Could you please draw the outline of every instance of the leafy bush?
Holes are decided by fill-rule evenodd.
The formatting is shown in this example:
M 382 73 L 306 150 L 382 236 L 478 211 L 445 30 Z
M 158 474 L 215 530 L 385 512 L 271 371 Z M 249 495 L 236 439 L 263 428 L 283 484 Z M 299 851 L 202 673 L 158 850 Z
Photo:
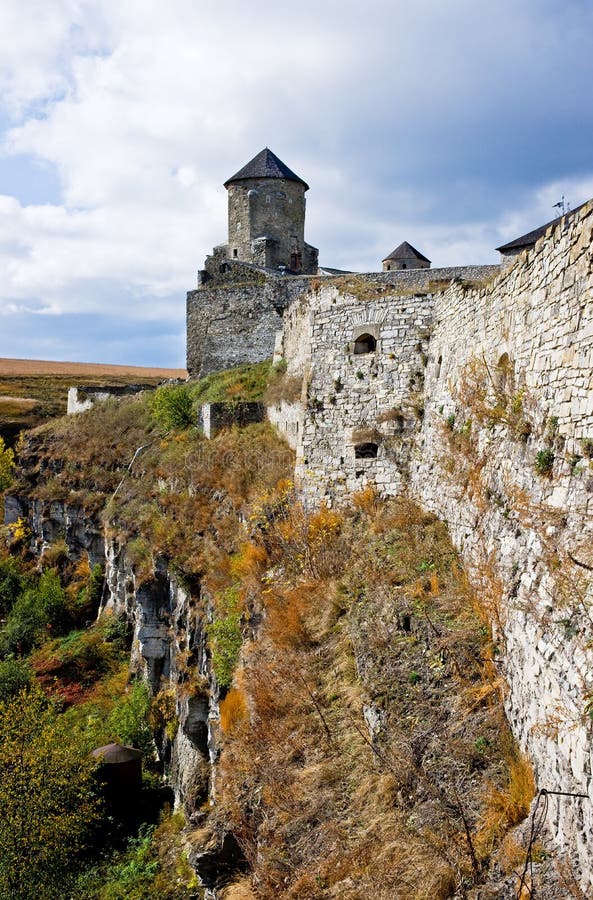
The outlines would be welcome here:
M 0 617 L 5 617 L 14 604 L 22 589 L 23 583 L 23 579 L 20 573 L 18 565 L 15 559 L 9 557 L 0 561 Z
M 28 691 L 0 704 L 0 809 L 0 898 L 59 900 L 70 895 L 69 888 L 82 853 L 91 842 L 93 830 L 100 820 L 101 810 L 96 794 L 93 775 L 94 763 L 73 732 L 66 733 L 63 721 L 39 688 Z
M 70 625 L 70 619 L 64 590 L 57 572 L 50 570 L 41 575 L 37 589 L 37 593 L 42 614 L 46 624 L 59 631 L 67 630 Z
M 165 816 L 156 829 L 153 825 L 142 825 L 136 836 L 130 839 L 126 851 L 116 856 L 98 868 L 84 873 L 79 879 L 73 900 L 150 900 L 187 900 L 201 895 L 198 880 L 188 861 L 183 849 L 183 818 L 179 813 L 171 816 Z
M 151 414 L 158 425 L 166 431 L 187 428 L 195 423 L 194 404 L 190 387 L 185 384 L 180 385 L 164 385 L 158 388 L 151 397 L 149 402 Z
M 32 678 L 32 673 L 29 665 L 27 661 L 9 657 L 5 660 L 0 662 L 0 702 L 4 702 L 8 700 L 30 685 Z
M 0 435 L 0 491 L 4 490 L 9 487 L 12 482 L 12 474 L 14 466 L 14 453 L 12 449 L 5 446 L 4 440 Z
M 213 622 L 208 625 L 207 632 L 212 654 L 212 663 L 218 683 L 222 688 L 230 687 L 239 656 L 242 640 L 240 605 L 238 590 L 234 588 L 229 588 L 219 596 L 217 603 L 217 614 Z
M 116 738 L 124 744 L 131 745 L 144 751 L 148 755 L 152 754 L 153 748 L 153 739 L 148 720 L 151 702 L 149 688 L 143 681 L 135 681 L 130 690 L 115 706 L 108 719 L 108 728 Z
M 5 626 L 0 635 L 0 655 L 14 654 L 23 656 L 39 643 L 44 632 L 62 633 L 70 627 L 71 621 L 64 592 L 58 574 L 51 570 L 42 574 L 37 584 L 29 587 L 17 597 L 8 615 Z
M 129 649 L 131 644 L 132 632 L 130 625 L 125 615 L 123 614 L 116 616 L 106 616 L 102 617 L 103 633 L 104 640 L 109 643 L 112 643 L 123 649 Z
M 0 636 L 0 655 L 14 654 L 20 656 L 29 653 L 39 641 L 44 628 L 47 623 L 40 605 L 38 595 L 35 589 L 28 589 L 18 597 L 9 614 L 5 625 Z
M 543 476 L 550 476 L 552 472 L 555 458 L 555 454 L 551 448 L 547 448 L 539 451 L 536 455 L 534 467 L 537 474 Z

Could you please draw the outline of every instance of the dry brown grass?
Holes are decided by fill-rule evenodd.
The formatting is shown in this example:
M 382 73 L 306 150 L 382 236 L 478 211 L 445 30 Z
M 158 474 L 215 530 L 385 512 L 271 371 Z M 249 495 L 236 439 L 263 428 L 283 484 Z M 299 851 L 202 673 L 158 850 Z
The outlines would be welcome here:
M 248 879 L 243 879 L 242 881 L 231 884 L 223 888 L 218 894 L 221 900 L 257 900 L 257 896 L 252 890 Z
M 371 895 L 376 900 L 450 898 L 465 885 L 482 881 L 490 853 L 520 815 L 525 815 L 529 781 L 511 750 L 512 743 L 500 706 L 500 692 L 492 684 L 488 636 L 442 525 L 407 502 L 383 504 L 370 491 L 358 496 L 352 513 L 339 514 L 327 509 L 310 516 L 296 505 L 267 506 L 267 525 L 257 516 L 257 539 L 265 548 L 272 579 L 263 571 L 256 591 L 253 565 L 234 564 L 234 577 L 246 580 L 252 608 L 262 611 L 264 623 L 257 640 L 244 645 L 240 689 L 246 693 L 250 717 L 228 727 L 220 767 L 220 792 L 212 820 L 233 829 L 252 867 L 252 888 L 259 898 L 358 898 Z M 365 722 L 363 708 L 375 710 Z
M 477 845 L 483 853 L 491 853 L 497 842 L 528 815 L 531 803 L 535 795 L 535 782 L 532 768 L 528 760 L 515 751 L 507 761 L 508 781 L 501 787 L 491 784 L 487 786 L 482 798 L 483 807 L 480 824 L 476 838 Z
M 246 719 L 248 715 L 248 711 L 246 697 L 244 691 L 238 686 L 231 688 L 220 704 L 220 722 L 223 733 L 228 737 L 232 735 Z

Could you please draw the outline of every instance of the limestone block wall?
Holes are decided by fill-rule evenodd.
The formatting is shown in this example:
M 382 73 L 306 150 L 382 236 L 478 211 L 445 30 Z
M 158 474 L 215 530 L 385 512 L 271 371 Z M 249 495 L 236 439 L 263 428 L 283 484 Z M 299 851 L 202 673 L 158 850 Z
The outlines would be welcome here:
M 466 291 L 456 286 L 436 298 L 425 384 L 425 416 L 410 471 L 410 489 L 428 507 L 448 522 L 453 537 L 490 607 L 499 640 L 498 665 L 507 682 L 506 709 L 514 732 L 534 764 L 538 788 L 588 794 L 589 799 L 551 798 L 548 825 L 588 895 L 593 888 L 592 862 L 593 808 L 590 701 L 593 694 L 593 656 L 591 645 L 593 614 L 593 277 L 592 265 L 593 205 L 589 204 L 567 225 L 552 230 L 528 253 L 521 256 L 487 289 Z
M 266 414 L 268 419 L 283 436 L 290 447 L 296 451 L 300 440 L 305 412 L 305 408 L 304 404 L 298 402 L 290 403 L 282 399 L 279 403 L 271 405 L 266 408 Z
M 497 267 L 456 273 L 434 270 L 319 279 L 285 312 L 282 350 L 290 373 L 306 376 L 306 401 L 297 448 L 297 476 L 307 503 L 342 502 L 371 482 L 385 496 L 407 491 L 446 522 L 492 619 L 497 644 L 495 662 L 506 684 L 505 705 L 514 734 L 533 762 L 538 789 L 586 794 L 585 798 L 551 797 L 547 826 L 587 896 L 593 892 L 593 801 L 592 776 L 593 611 L 593 204 L 588 204 L 568 223 L 550 230 L 535 247 L 502 271 Z M 354 354 L 355 342 L 366 332 L 377 342 L 371 353 Z M 361 444 L 376 444 L 377 458 L 357 458 L 355 447 Z
M 377 484 L 386 493 L 399 493 L 406 477 L 409 455 L 422 415 L 424 370 L 433 302 L 432 295 L 396 295 L 382 289 L 376 292 L 371 275 L 366 277 L 365 285 L 370 285 L 370 296 L 362 302 L 354 295 L 341 292 L 334 283 L 320 283 L 288 311 L 285 322 L 284 348 L 289 374 L 303 374 L 306 381 L 306 401 L 297 448 L 296 478 L 310 502 L 333 502 L 365 488 L 368 483 Z M 371 335 L 373 347 L 367 352 L 355 352 L 357 340 L 366 334 Z

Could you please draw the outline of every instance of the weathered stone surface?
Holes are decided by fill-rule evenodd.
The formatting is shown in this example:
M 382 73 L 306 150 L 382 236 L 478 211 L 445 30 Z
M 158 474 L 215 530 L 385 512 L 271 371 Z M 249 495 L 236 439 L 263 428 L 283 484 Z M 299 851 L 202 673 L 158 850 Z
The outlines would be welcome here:
M 593 889 L 593 873 L 589 843 L 593 830 L 590 698 L 593 694 L 593 655 L 589 639 L 592 614 L 593 514 L 593 379 L 591 341 L 593 337 L 592 202 L 485 285 L 473 288 L 467 275 L 450 278 L 451 270 L 427 270 L 318 280 L 285 311 L 282 350 L 290 374 L 303 376 L 307 385 L 306 400 L 288 411 L 269 413 L 296 446 L 298 481 L 310 504 L 347 502 L 355 490 L 373 484 L 383 496 L 409 492 L 446 522 L 490 613 L 498 643 L 497 665 L 509 685 L 505 703 L 512 730 L 534 764 L 538 788 L 588 794 L 589 799 L 557 797 L 551 801 L 548 826 L 561 851 L 569 856 L 585 892 Z M 481 370 L 494 414 L 481 422 L 479 386 L 466 387 L 472 367 Z M 365 353 L 354 352 L 365 333 L 367 337 Z M 377 455 L 356 451 L 375 446 Z M 547 457 L 550 468 L 538 472 Z

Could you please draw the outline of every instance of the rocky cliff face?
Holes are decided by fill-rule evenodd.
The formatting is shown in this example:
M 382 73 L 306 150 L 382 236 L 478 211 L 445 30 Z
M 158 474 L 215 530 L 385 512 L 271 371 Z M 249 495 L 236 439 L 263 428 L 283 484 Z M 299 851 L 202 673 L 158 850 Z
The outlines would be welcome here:
M 105 559 L 103 528 L 99 518 L 88 514 L 82 507 L 59 500 L 54 501 L 42 500 L 33 497 L 12 495 L 5 498 L 4 505 L 4 524 L 11 524 L 23 520 L 30 530 L 30 548 L 33 553 L 40 556 L 50 547 L 60 541 L 64 542 L 72 558 L 77 560 L 83 553 L 87 554 L 91 565 L 103 564 Z
M 217 592 L 224 591 L 226 572 L 244 526 L 244 507 L 287 473 L 287 451 L 266 425 L 253 425 L 243 433 L 224 433 L 208 443 L 195 431 L 165 439 L 151 433 L 153 425 L 141 400 L 101 405 L 73 419 L 56 423 L 43 437 L 34 433 L 21 451 L 16 492 L 5 500 L 5 522 L 26 522 L 28 551 L 50 566 L 58 556 L 68 566 L 82 558 L 104 569 L 101 614 L 126 617 L 133 632 L 130 669 L 149 684 L 153 695 L 152 714 L 156 745 L 178 805 L 192 826 L 203 826 L 215 791 L 215 770 L 220 751 L 219 702 L 229 688 L 218 683 L 212 660 L 208 629 L 217 616 Z M 190 848 L 192 863 L 207 889 L 245 863 L 229 824 L 201 830 L 201 839 Z M 105 441 L 106 422 L 122 437 L 119 443 Z M 132 457 L 137 461 L 131 472 L 128 466 Z
M 209 796 L 212 766 L 216 761 L 218 750 L 216 733 L 219 691 L 206 648 L 206 626 L 209 614 L 208 603 L 180 583 L 170 572 L 166 560 L 158 559 L 153 578 L 138 584 L 133 568 L 126 558 L 125 549 L 120 547 L 112 540 L 106 540 L 106 584 L 102 612 L 125 615 L 133 627 L 131 668 L 147 680 L 155 697 L 160 694 L 165 705 L 163 727 L 157 738 L 160 752 L 168 767 L 177 805 L 182 806 L 190 821 L 198 808 Z

